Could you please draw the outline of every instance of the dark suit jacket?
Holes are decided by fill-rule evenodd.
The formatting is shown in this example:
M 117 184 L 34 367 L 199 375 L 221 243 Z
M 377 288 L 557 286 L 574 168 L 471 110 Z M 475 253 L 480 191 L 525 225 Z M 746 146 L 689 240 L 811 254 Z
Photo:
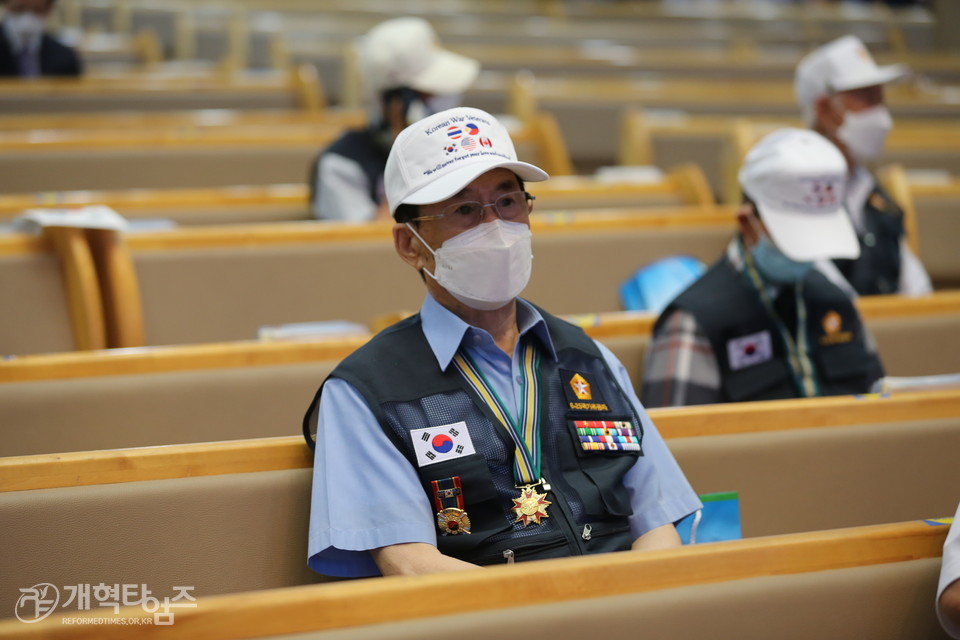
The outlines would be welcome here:
M 82 65 L 78 56 L 74 50 L 45 33 L 42 37 L 39 53 L 41 76 L 79 76 L 82 71 Z M 0 76 L 20 76 L 18 59 L 11 46 L 4 29 L 0 28 Z

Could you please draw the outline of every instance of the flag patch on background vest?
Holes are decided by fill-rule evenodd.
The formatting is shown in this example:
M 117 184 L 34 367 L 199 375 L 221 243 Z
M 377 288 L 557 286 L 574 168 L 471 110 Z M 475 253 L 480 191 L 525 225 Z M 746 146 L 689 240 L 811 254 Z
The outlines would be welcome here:
M 579 438 L 581 448 L 586 451 L 641 451 L 640 439 L 631 421 L 611 421 L 575 420 L 573 423 Z
M 418 466 L 422 467 L 445 461 L 450 459 L 474 454 L 475 450 L 465 422 L 460 422 L 441 426 L 410 430 Z
M 773 359 L 773 351 L 771 333 L 765 330 L 760 332 L 729 340 L 727 344 L 727 352 L 730 368 L 734 371 L 765 362 Z

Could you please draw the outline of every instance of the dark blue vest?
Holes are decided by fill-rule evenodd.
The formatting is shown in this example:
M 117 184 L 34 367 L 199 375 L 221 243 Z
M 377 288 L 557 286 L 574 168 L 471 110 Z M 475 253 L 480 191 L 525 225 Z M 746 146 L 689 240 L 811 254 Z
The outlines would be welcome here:
M 697 281 L 675 299 L 663 312 L 654 328 L 655 333 L 674 310 L 681 310 L 692 314 L 708 338 L 721 370 L 723 401 L 733 402 L 801 397 L 788 364 L 787 349 L 774 321 L 767 312 L 758 294 L 725 257 L 714 265 Z M 807 337 L 810 347 L 810 355 L 823 395 L 839 395 L 869 392 L 873 382 L 884 375 L 878 356 L 866 349 L 864 330 L 858 313 L 849 296 L 815 269 L 803 281 L 804 300 L 807 312 Z M 748 336 L 761 336 L 764 332 L 768 334 L 772 351 L 771 357 L 757 358 L 757 363 L 745 365 L 749 357 L 733 363 L 734 351 L 741 346 L 749 347 Z M 792 299 L 793 295 L 790 290 L 780 294 Z
M 900 208 L 884 190 L 877 185 L 868 198 L 864 207 L 864 217 L 865 227 L 858 235 L 861 253 L 857 260 L 834 260 L 835 264 L 859 295 L 871 295 L 894 294 L 898 292 L 901 267 L 901 242 L 904 234 L 903 213 Z
M 320 153 L 312 164 L 310 178 L 310 202 L 317 202 L 320 187 L 317 180 L 317 172 L 319 163 L 322 157 L 327 154 L 334 154 L 342 156 L 356 163 L 364 173 L 371 201 L 380 204 L 384 197 L 381 191 L 381 183 L 389 151 L 380 143 L 374 130 L 368 129 L 348 131 Z
M 430 481 L 460 477 L 465 508 L 472 522 L 472 534 L 451 535 L 438 531 L 438 547 L 442 553 L 482 565 L 504 562 L 504 552 L 510 549 L 518 560 L 556 557 L 630 549 L 632 538 L 627 517 L 632 514 L 628 492 L 621 479 L 643 453 L 632 451 L 588 451 L 581 447 L 575 421 L 592 420 L 630 421 L 642 436 L 641 422 L 592 340 L 579 329 L 542 311 L 558 354 L 558 361 L 540 357 L 542 475 L 551 486 L 547 499 L 553 502 L 541 524 L 523 526 L 512 513 L 513 499 L 519 496 L 513 473 L 515 443 L 453 365 L 440 372 L 417 315 L 388 328 L 342 362 L 331 374 L 352 384 L 364 397 L 387 435 L 416 469 L 432 505 L 434 492 Z M 410 430 L 461 423 L 467 427 L 477 453 L 425 466 L 418 466 Z M 591 401 L 583 402 L 572 394 L 571 378 L 578 373 L 591 384 Z M 306 437 L 312 445 L 321 388 L 303 423 Z

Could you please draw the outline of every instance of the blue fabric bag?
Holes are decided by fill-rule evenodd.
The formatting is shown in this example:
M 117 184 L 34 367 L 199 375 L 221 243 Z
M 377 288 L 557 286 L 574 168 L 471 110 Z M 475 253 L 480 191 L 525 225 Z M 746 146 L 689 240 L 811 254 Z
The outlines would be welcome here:
M 739 500 L 737 492 L 722 492 L 703 495 L 699 496 L 703 505 L 703 509 L 688 516 L 679 522 L 676 527 L 684 545 L 738 539 L 742 538 L 740 522 Z
M 678 295 L 701 276 L 706 271 L 706 265 L 692 256 L 669 256 L 640 268 L 622 283 L 619 289 L 620 300 L 623 310 L 660 312 Z

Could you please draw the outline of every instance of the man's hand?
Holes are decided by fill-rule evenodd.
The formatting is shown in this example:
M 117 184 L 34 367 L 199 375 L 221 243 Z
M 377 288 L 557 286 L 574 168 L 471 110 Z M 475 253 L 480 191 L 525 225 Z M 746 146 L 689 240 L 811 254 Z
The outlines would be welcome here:
M 647 532 L 636 539 L 631 546 L 631 550 L 651 550 L 672 548 L 681 546 L 681 540 L 673 524 L 666 524 Z
M 424 543 L 402 543 L 371 550 L 371 555 L 383 575 L 414 575 L 474 569 L 479 569 L 480 567 L 440 553 L 435 546 Z

